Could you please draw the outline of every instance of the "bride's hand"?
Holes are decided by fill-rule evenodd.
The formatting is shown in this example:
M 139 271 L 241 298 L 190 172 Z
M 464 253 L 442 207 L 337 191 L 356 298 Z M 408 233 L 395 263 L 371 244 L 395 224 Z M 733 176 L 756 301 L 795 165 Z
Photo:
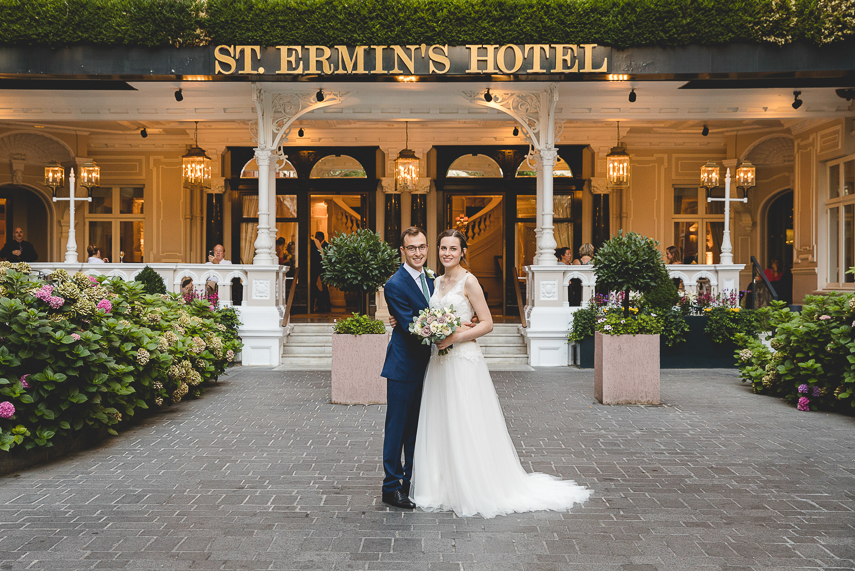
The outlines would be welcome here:
M 389 320 L 389 325 L 393 328 L 395 328 L 397 324 L 397 322 L 395 318 L 394 317 L 390 315 Z
M 437 344 L 438 349 L 442 350 L 447 348 L 459 341 L 459 334 L 455 332 L 455 333 L 448 337 L 447 337 L 438 343 Z

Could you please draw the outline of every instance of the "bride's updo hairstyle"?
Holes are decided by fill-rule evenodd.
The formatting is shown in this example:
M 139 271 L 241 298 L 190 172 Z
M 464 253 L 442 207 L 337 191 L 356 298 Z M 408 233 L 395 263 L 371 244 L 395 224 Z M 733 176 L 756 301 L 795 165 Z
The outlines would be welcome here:
M 467 241 L 465 235 L 460 231 L 456 229 L 447 229 L 440 233 L 437 237 L 437 248 L 441 243 L 442 239 L 446 237 L 452 237 L 457 238 L 460 244 L 461 250 L 467 249 Z M 467 263 L 466 256 L 465 252 L 462 252 L 461 263 Z

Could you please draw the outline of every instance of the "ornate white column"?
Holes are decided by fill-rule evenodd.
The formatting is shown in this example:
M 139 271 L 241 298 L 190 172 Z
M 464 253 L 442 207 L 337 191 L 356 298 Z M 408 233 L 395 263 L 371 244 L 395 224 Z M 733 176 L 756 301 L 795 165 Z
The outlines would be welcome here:
M 255 254 L 253 260 L 253 265 L 271 265 L 275 263 L 274 259 L 273 244 L 270 239 L 269 226 L 270 219 L 269 190 L 270 162 L 272 151 L 268 149 L 255 148 L 255 156 L 258 167 L 259 184 L 258 203 L 258 230 L 255 244 Z
M 557 149 L 553 147 L 539 151 L 538 161 L 541 165 L 537 173 L 542 180 L 539 191 L 541 222 L 541 234 L 536 263 L 540 265 L 557 265 L 555 251 L 557 244 L 554 238 L 553 213 L 553 169 L 557 155 Z

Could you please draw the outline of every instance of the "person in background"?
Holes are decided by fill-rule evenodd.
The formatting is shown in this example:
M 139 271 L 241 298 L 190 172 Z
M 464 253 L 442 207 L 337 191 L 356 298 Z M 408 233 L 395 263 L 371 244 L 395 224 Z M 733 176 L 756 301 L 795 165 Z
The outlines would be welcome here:
M 0 257 L 10 262 L 16 263 L 19 262 L 37 262 L 38 256 L 32 244 L 24 240 L 22 228 L 16 227 L 13 232 L 13 238 L 7 242 L 0 251 Z
M 287 265 L 286 244 L 284 237 L 278 237 L 275 244 L 276 248 L 276 253 L 278 260 L 279 265 Z
M 186 299 L 190 296 L 192 296 L 194 292 L 194 286 L 192 278 L 187 277 L 182 280 L 181 285 L 181 292 L 182 296 Z
M 780 268 L 780 260 L 776 258 L 771 261 L 771 267 L 764 270 L 764 273 L 767 279 L 772 283 L 773 287 L 775 287 L 777 282 L 781 280 L 783 276 L 783 272 Z
M 670 246 L 666 249 L 665 254 L 666 258 L 665 263 L 667 265 L 678 264 L 682 264 L 682 254 L 680 250 L 677 246 Z
M 233 263 L 230 260 L 224 259 L 224 248 L 222 244 L 216 244 L 209 255 L 207 264 L 218 264 L 229 265 Z M 209 295 L 215 291 L 217 291 L 218 285 L 218 277 L 215 275 L 211 275 L 206 282 L 206 293 Z
M 559 263 L 567 265 L 571 265 L 572 256 L 572 252 L 570 248 L 566 247 L 560 247 L 555 250 L 555 255 Z
M 572 265 L 588 265 L 592 264 L 592 262 L 595 250 L 593 245 L 589 243 L 585 243 L 580 246 L 579 251 L 579 258 L 573 260 Z
M 100 250 L 97 246 L 90 244 L 87 248 L 88 259 L 86 263 L 109 263 L 109 258 L 102 258 Z

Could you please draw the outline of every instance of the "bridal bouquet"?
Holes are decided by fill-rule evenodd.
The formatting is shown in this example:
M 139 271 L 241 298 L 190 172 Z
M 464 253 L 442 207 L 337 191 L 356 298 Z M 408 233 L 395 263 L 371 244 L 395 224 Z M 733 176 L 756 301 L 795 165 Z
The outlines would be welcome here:
M 455 315 L 453 305 L 446 308 L 436 309 L 427 308 L 421 311 L 419 315 L 413 318 L 413 322 L 409 326 L 409 331 L 422 339 L 422 344 L 428 345 L 440 342 L 454 333 L 461 324 L 461 319 Z M 447 354 L 451 347 L 439 350 L 439 355 L 443 355 Z

